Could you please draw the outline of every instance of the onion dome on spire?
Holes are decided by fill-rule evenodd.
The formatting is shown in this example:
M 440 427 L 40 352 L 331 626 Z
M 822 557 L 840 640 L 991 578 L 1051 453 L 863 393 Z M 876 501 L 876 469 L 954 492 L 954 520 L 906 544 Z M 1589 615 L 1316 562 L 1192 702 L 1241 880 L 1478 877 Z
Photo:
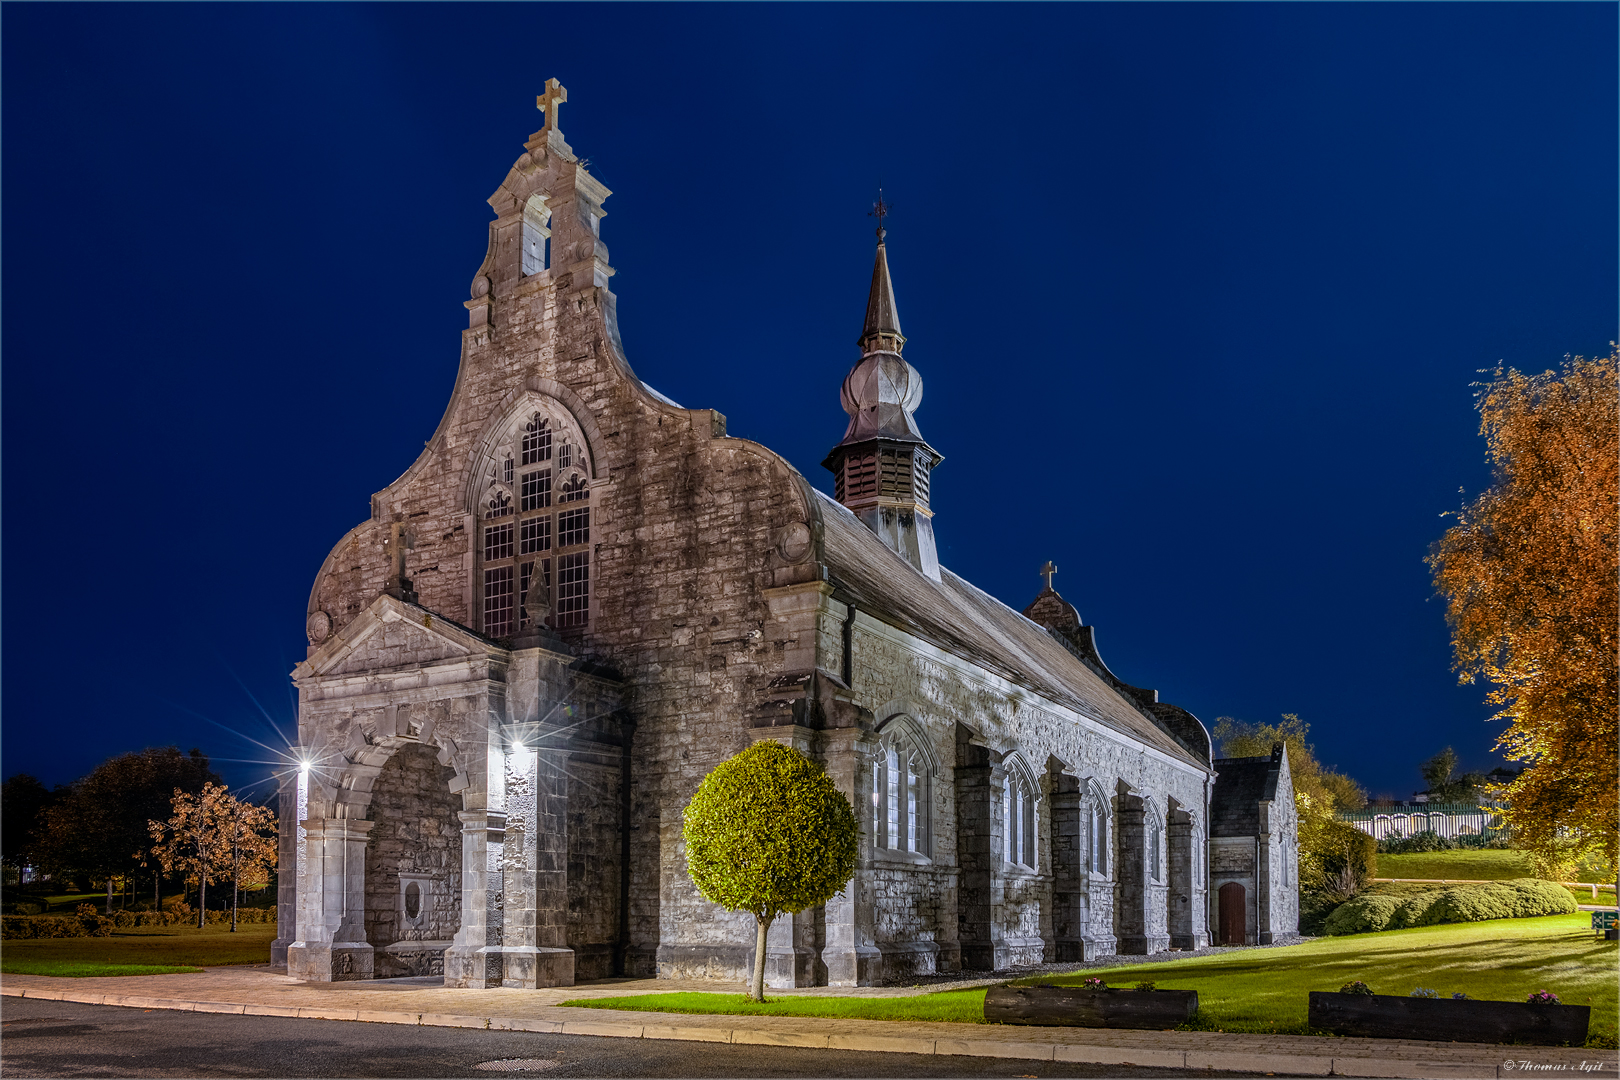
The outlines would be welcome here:
M 835 475 L 835 497 L 851 510 L 889 546 L 927 576 L 939 581 L 939 570 L 929 505 L 930 476 L 942 458 L 922 437 L 913 414 L 923 398 L 923 382 L 919 373 L 899 354 L 904 346 L 887 259 L 882 218 L 889 210 L 880 197 L 873 213 L 879 217 L 878 241 L 863 330 L 858 342 L 863 355 L 843 381 L 840 400 L 850 420 L 844 437 L 823 463 Z

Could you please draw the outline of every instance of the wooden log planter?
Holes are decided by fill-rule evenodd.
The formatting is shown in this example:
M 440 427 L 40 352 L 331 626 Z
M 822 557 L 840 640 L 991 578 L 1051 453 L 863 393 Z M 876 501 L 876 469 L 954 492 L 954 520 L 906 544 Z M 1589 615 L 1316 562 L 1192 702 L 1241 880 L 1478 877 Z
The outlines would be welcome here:
M 1198 1008 L 1198 992 L 1190 990 L 1135 990 L 1108 988 L 1098 990 L 1069 986 L 1004 986 L 990 987 L 985 996 L 984 1015 L 987 1021 L 1022 1025 L 1149 1029 L 1158 1030 L 1173 1028 L 1190 1020 Z
M 1309 993 L 1308 1019 L 1310 1026 L 1339 1035 L 1485 1043 L 1516 1043 L 1581 1046 L 1587 1040 L 1590 1008 L 1586 1006 L 1533 1004 L 1518 1002 L 1347 994 L 1332 992 Z

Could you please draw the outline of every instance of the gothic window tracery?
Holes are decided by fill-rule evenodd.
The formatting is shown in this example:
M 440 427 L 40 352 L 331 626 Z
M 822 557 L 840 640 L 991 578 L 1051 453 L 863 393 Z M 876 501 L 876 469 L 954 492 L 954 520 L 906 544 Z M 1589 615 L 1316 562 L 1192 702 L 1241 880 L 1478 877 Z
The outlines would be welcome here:
M 1005 862 L 1027 869 L 1034 869 L 1038 866 L 1036 815 L 1037 792 L 1032 778 L 1019 758 L 1009 757 L 1003 787 L 1003 858 Z
M 929 761 L 920 744 L 920 735 L 908 724 L 896 724 L 892 724 L 880 738 L 878 760 L 873 772 L 874 846 L 879 849 L 929 855 L 931 850 L 930 837 Z
M 483 633 L 496 638 L 509 637 L 535 624 L 530 606 L 555 630 L 588 626 L 590 606 L 590 510 L 590 481 L 584 443 L 568 420 L 534 408 L 516 422 L 507 442 L 495 449 L 485 493 L 478 502 L 482 522 L 481 564 Z M 558 504 L 573 504 L 559 512 Z

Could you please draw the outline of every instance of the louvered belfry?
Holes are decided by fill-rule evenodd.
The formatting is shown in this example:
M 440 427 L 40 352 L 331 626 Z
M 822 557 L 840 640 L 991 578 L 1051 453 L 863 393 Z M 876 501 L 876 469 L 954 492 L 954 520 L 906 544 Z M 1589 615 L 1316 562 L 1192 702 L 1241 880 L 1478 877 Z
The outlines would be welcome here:
M 856 514 L 885 544 L 934 581 L 941 580 L 929 501 L 930 473 L 943 459 L 922 437 L 913 414 L 922 399 L 922 377 L 901 355 L 906 338 L 901 333 L 884 240 L 886 231 L 880 228 L 864 327 L 858 343 L 863 355 L 842 383 L 841 400 L 850 421 L 843 439 L 831 452 L 823 465 L 835 474 L 835 498 Z

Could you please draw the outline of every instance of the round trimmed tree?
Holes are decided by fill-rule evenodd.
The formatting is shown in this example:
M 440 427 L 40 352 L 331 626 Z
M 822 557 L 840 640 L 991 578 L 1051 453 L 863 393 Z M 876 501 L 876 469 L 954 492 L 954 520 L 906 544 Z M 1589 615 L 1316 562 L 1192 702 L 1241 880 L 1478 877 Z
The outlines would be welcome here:
M 818 763 L 794 749 L 774 741 L 761 741 L 719 765 L 705 777 L 684 813 L 683 833 L 690 876 L 705 897 L 729 910 L 746 910 L 756 918 L 756 949 L 750 997 L 762 1001 L 767 932 L 778 913 L 794 913 L 822 904 L 840 892 L 853 876 L 858 854 L 858 828 L 852 807 Z

